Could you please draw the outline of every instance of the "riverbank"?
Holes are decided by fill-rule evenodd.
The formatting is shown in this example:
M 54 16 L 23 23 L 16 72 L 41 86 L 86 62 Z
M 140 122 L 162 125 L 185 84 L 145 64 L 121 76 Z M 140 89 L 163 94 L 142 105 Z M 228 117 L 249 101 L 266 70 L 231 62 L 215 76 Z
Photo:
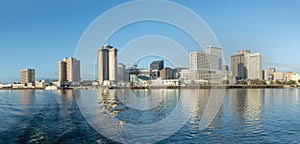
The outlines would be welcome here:
M 184 86 L 112 86 L 107 88 L 112 89 L 269 89 L 288 88 L 293 88 L 281 85 L 240 85 L 223 85 L 225 86 L 219 85 L 188 85 Z M 45 88 L 0 88 L 0 90 L 45 90 Z M 72 88 L 70 87 L 68 88 L 63 88 L 66 89 L 97 89 L 97 87 L 76 87 Z
M 284 88 L 288 88 L 281 85 L 272 85 L 274 86 L 266 85 L 228 85 L 224 86 L 220 85 L 190 85 L 188 86 L 149 86 L 138 86 L 124 87 L 118 86 L 110 87 L 110 89 L 273 89 Z
M 45 88 L 0 88 L 0 90 L 45 90 Z

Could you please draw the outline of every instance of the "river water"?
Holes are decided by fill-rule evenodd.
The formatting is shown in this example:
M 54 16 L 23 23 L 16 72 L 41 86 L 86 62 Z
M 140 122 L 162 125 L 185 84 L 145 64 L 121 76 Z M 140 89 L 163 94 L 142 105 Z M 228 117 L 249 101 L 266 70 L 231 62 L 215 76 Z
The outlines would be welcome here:
M 100 89 L 98 90 L 62 90 L 54 91 L 32 90 L 0 90 L 0 143 L 112 143 L 116 141 L 128 143 L 134 143 L 151 142 L 157 137 L 161 136 L 166 137 L 155 143 L 300 143 L 300 89 L 235 89 L 225 90 L 223 102 L 211 123 L 204 129 L 199 129 L 199 123 L 203 114 L 209 99 L 211 90 L 176 90 L 172 89 L 164 90 L 134 90 L 129 93 L 125 91 L 107 90 Z M 172 119 L 169 119 L 180 103 L 182 115 L 176 116 Z M 144 130 L 125 129 L 129 125 L 142 127 Z M 131 99 L 130 93 L 137 96 L 140 99 Z M 150 92 L 155 99 L 146 99 Z M 161 122 L 166 122 L 161 129 Z M 149 125 L 154 127 L 143 127 L 145 125 Z M 188 119 L 183 118 L 188 115 Z M 160 124 L 156 128 L 155 124 Z M 153 137 L 153 132 L 157 134 Z

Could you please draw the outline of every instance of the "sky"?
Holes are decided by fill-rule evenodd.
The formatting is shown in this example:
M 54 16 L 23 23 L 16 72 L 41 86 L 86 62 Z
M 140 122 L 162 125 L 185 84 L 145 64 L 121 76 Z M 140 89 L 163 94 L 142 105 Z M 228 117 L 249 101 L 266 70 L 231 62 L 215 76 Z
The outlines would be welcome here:
M 83 0 L 76 1 L 66 0 L 62 1 L 54 0 L 49 1 L 29 0 L 24 1 L 16 0 L 0 1 L 0 64 L 1 68 L 0 75 L 0 83 L 16 82 L 19 81 L 19 70 L 25 68 L 32 68 L 36 69 L 36 79 L 57 79 L 57 62 L 61 60 L 65 57 L 70 57 L 74 56 L 77 45 L 81 37 L 88 27 L 95 19 L 106 11 L 128 1 L 94 0 L 85 1 Z M 275 67 L 279 71 L 291 71 L 300 72 L 300 58 L 299 54 L 300 50 L 300 1 L 296 0 L 226 0 L 211 0 L 207 1 L 201 0 L 193 0 L 185 1 L 175 0 L 173 1 L 190 9 L 200 16 L 207 24 L 214 33 L 223 49 L 224 56 L 226 64 L 230 65 L 230 55 L 241 49 L 249 50 L 254 53 L 261 52 L 263 56 L 263 68 Z M 182 44 L 188 50 L 192 51 L 195 46 L 195 42 L 188 37 L 184 32 L 174 26 L 157 22 L 143 22 L 129 25 L 121 29 L 111 36 L 109 43 L 119 50 L 131 41 L 139 37 L 149 35 L 159 35 L 168 37 Z M 147 65 L 147 60 L 142 60 L 143 65 Z M 123 14 L 125 18 L 127 14 Z

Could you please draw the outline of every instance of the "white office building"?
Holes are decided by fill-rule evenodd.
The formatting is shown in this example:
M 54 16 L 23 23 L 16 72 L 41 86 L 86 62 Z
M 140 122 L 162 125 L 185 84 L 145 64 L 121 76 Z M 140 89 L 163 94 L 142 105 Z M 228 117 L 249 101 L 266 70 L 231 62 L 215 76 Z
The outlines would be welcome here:
M 256 53 L 254 54 L 250 54 L 249 57 L 249 62 L 248 66 L 249 64 L 248 71 L 248 79 L 260 79 L 261 81 L 262 77 L 262 54 L 260 53 Z

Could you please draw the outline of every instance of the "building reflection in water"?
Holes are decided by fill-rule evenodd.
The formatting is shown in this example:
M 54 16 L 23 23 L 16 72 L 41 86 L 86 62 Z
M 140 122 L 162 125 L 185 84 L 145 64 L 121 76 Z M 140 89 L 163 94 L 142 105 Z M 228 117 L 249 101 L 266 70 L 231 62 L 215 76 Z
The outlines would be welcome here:
M 231 89 L 229 95 L 230 93 L 231 107 L 231 112 L 232 116 L 239 118 L 240 118 L 241 115 L 244 115 L 245 111 L 245 109 L 247 98 L 247 93 L 248 91 L 244 89 Z
M 249 89 L 248 91 L 247 98 L 246 104 L 247 102 L 245 113 L 245 119 L 249 121 L 251 125 L 252 121 L 254 125 L 257 121 L 261 121 L 262 110 L 263 98 L 262 96 L 263 90 L 259 89 Z
M 68 90 L 57 90 L 57 95 L 60 96 L 65 96 L 70 100 L 72 100 L 74 96 L 74 91 L 70 89 L 66 89 Z
M 115 116 L 121 111 L 123 111 L 123 109 L 116 109 L 118 105 L 122 104 L 118 101 L 117 100 L 115 93 L 115 90 L 112 90 L 99 88 L 98 90 L 99 104 L 104 106 L 105 108 L 113 118 Z
M 156 89 L 152 90 L 130 90 L 122 89 L 118 90 L 98 89 L 99 104 L 104 106 L 111 116 L 117 118 L 122 121 L 127 123 L 138 124 L 147 124 L 159 121 L 163 119 L 171 113 L 179 99 L 179 90 L 160 90 Z M 133 104 L 140 105 L 142 104 L 147 106 L 152 103 L 156 103 L 159 99 L 161 101 L 156 104 L 153 108 L 149 106 L 149 109 L 145 110 L 136 109 L 133 107 L 131 107 L 127 104 Z M 148 96 L 153 98 L 149 99 L 146 99 Z M 134 96 L 139 98 L 133 99 Z
M 20 103 L 22 108 L 24 109 L 28 109 L 32 107 L 32 104 L 34 104 L 36 97 L 36 91 L 34 90 L 21 90 L 19 91 L 20 95 Z
M 196 102 L 198 102 L 198 96 L 194 96 L 193 91 L 184 91 L 171 89 L 160 90 L 162 89 L 147 90 L 131 90 L 122 89 L 117 91 L 116 89 L 101 89 L 101 88 L 96 91 L 98 97 L 94 97 L 95 91 L 89 91 L 81 90 L 79 95 L 75 94 L 76 99 L 83 115 L 94 128 L 103 135 L 112 139 L 117 140 L 121 137 L 129 137 L 135 140 L 142 138 L 145 138 L 143 131 L 149 133 L 158 128 L 150 126 L 153 124 L 159 123 L 167 121 L 168 125 L 158 125 L 161 127 L 173 129 L 177 130 L 177 125 L 183 122 L 182 126 L 189 120 L 189 116 L 187 119 L 183 119 L 184 115 L 189 115 L 196 110 Z M 125 104 L 132 99 L 130 99 L 133 93 L 136 96 L 145 100 L 144 103 L 151 103 L 151 100 L 161 99 L 161 102 L 156 105 L 156 107 L 146 110 L 133 109 Z M 124 127 L 129 127 L 134 126 L 134 129 L 126 129 L 125 130 L 131 130 L 131 132 L 122 133 Z M 172 113 L 178 109 L 182 115 L 174 114 Z M 153 99 L 145 99 L 149 94 L 150 92 Z M 141 127 L 145 127 L 142 131 L 136 131 L 136 127 L 138 129 Z M 119 98 L 120 96 L 125 96 L 122 102 Z M 140 137 L 134 136 L 136 134 L 140 135 Z M 151 140 L 150 136 L 147 140 Z M 177 107 L 178 102 L 179 106 Z
M 273 107 L 275 104 L 275 97 L 277 97 L 277 94 L 276 96 L 278 89 L 271 89 L 265 90 L 264 88 L 263 93 L 264 98 L 263 103 L 263 107 L 269 107 L 271 110 L 275 108 Z
M 208 104 L 212 104 L 213 103 L 208 103 L 209 100 L 214 100 L 214 98 L 210 99 L 211 97 L 215 97 L 210 94 L 214 94 L 218 97 L 222 97 L 219 95 L 224 94 L 224 90 L 221 89 L 216 92 L 212 93 L 212 89 L 194 89 L 192 90 L 183 90 L 185 91 L 189 91 L 190 95 L 194 97 L 198 97 L 197 101 L 194 107 L 191 107 L 191 117 L 188 125 L 189 133 L 188 139 L 195 139 L 199 137 L 200 136 L 196 134 L 200 132 L 199 128 L 200 129 L 205 129 L 202 131 L 204 135 L 218 137 L 219 134 L 218 131 L 222 131 L 222 123 L 221 118 L 223 115 L 223 109 L 221 104 L 221 106 L 217 112 L 215 116 L 214 113 L 216 109 L 213 109 L 219 106 L 215 104 L 208 106 Z M 211 112 L 208 114 L 212 114 L 213 118 L 213 122 L 206 125 L 206 124 L 201 123 L 201 120 L 207 120 L 207 118 L 203 115 L 205 110 Z M 212 134 L 211 130 L 215 130 L 217 132 L 213 133 Z
M 186 89 L 186 90 L 183 91 L 187 91 L 189 92 L 191 96 L 195 96 L 199 97 L 195 107 L 191 107 L 191 113 L 192 113 L 190 122 L 192 126 L 193 125 L 197 126 L 197 128 L 193 127 L 196 129 L 200 129 L 198 128 L 197 124 L 198 125 L 200 121 L 199 116 L 200 118 L 204 110 L 210 95 L 210 90 L 202 89 L 190 90 Z
M 231 107 L 231 111 L 233 123 L 236 127 L 233 128 L 233 132 L 235 133 L 241 130 L 246 128 L 250 130 L 250 129 L 254 130 L 258 132 L 262 130 L 262 122 L 261 124 L 262 114 L 263 98 L 262 93 L 263 95 L 263 90 L 259 89 L 233 89 L 229 91 L 231 91 L 231 96 L 230 94 L 232 106 Z M 244 133 L 248 131 L 242 130 Z M 244 126 L 243 128 L 239 126 Z

